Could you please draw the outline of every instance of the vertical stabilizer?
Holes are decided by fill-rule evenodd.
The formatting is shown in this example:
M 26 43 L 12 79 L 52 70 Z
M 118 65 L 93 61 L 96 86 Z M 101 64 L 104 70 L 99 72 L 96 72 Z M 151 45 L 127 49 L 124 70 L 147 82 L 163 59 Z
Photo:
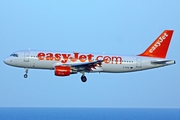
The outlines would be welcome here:
M 137 56 L 141 56 L 153 57 L 160 58 L 166 58 L 167 50 L 168 52 L 169 44 L 170 44 L 173 32 L 173 30 L 165 30 L 150 46 L 142 53 Z

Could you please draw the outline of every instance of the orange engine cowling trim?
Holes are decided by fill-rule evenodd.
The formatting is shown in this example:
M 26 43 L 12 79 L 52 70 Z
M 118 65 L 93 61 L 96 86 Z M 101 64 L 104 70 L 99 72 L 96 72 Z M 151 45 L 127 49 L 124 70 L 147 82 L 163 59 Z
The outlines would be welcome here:
M 69 66 L 56 66 L 55 69 L 55 75 L 58 76 L 69 76 L 70 74 L 71 67 Z

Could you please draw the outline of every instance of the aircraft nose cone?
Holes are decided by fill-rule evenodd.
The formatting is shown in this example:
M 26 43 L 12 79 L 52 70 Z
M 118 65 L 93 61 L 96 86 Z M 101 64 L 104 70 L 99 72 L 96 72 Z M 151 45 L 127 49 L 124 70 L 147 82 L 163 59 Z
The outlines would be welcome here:
M 7 58 L 3 60 L 4 63 L 8 65 L 10 64 L 10 60 Z
M 7 60 L 5 59 L 2 61 L 6 64 L 7 64 Z

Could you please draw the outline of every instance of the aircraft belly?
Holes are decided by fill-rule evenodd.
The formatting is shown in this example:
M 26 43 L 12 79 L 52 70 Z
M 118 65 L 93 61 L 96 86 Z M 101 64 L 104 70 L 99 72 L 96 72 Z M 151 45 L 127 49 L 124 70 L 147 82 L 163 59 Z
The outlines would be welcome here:
M 17 64 L 19 65 L 17 66 L 25 68 L 40 69 L 53 69 L 52 64 L 54 63 L 51 61 L 40 61 L 33 59 L 35 60 L 30 59 L 32 60 L 29 60 L 29 62 L 21 61 Z
M 103 72 L 110 72 L 115 73 L 128 72 L 132 72 L 137 70 L 135 67 L 135 65 L 131 65 L 123 64 L 125 65 L 121 64 L 103 64 L 102 66 Z
M 51 61 L 38 61 L 36 65 L 35 64 L 35 68 L 40 69 L 53 69 L 52 64 L 54 63 Z

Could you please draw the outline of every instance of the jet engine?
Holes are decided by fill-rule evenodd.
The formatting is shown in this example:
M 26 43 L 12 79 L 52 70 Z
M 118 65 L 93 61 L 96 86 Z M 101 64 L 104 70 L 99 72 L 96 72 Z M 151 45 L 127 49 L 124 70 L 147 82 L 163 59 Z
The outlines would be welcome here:
M 55 69 L 55 75 L 58 76 L 69 76 L 71 71 L 71 67 L 69 66 L 56 66 Z

